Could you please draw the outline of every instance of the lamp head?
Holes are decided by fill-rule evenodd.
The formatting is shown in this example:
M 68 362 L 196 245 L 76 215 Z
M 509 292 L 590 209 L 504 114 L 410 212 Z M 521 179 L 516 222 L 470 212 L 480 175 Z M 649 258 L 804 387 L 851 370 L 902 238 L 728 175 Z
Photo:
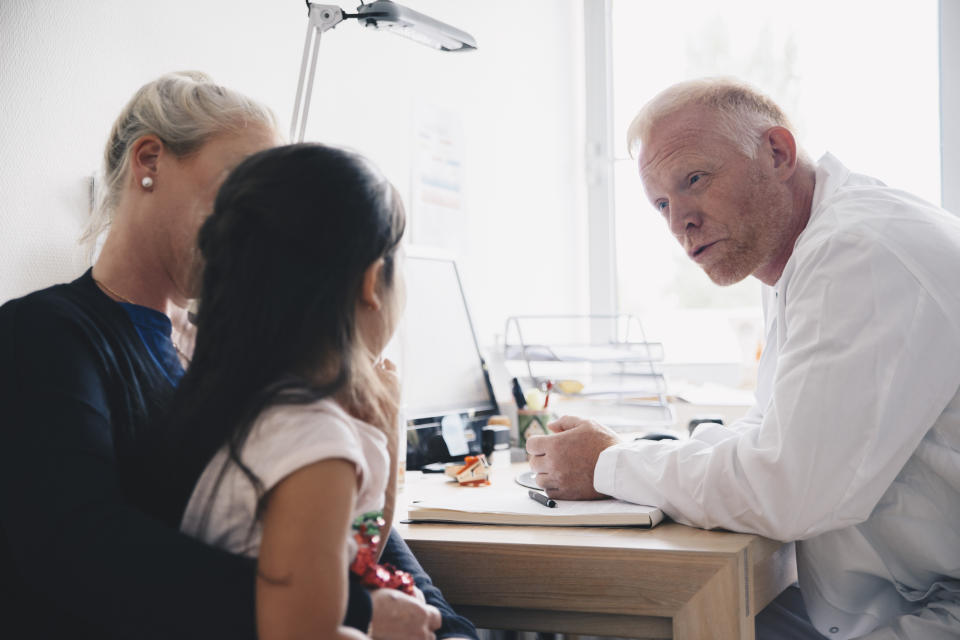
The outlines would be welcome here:
M 368 4 L 361 4 L 356 14 L 345 14 L 338 5 L 317 4 L 306 0 L 308 11 L 308 24 L 290 132 L 290 141 L 302 141 L 308 116 L 321 34 L 333 28 L 345 19 L 355 18 L 368 27 L 387 30 L 443 51 L 464 51 L 476 49 L 476 43 L 472 35 L 388 0 L 377 0 Z M 310 72 L 301 111 L 301 99 L 304 95 L 304 81 L 307 77 L 308 60 L 310 64 Z
M 388 0 L 377 0 L 368 4 L 362 4 L 357 10 L 356 18 L 367 27 L 389 31 L 443 51 L 469 51 L 477 48 L 476 42 L 471 35 L 447 24 Z

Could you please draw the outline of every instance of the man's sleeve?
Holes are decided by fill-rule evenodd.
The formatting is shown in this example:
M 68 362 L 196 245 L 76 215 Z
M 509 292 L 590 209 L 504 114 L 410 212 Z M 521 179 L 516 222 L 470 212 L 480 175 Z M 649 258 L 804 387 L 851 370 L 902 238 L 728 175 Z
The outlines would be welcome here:
M 659 506 L 679 522 L 707 528 L 719 527 L 756 533 L 780 540 L 802 539 L 864 521 L 955 394 L 960 383 L 957 353 L 960 343 L 958 324 L 918 282 L 913 273 L 883 246 L 862 237 L 837 236 L 806 258 L 812 262 L 789 281 L 785 326 L 789 332 L 781 344 L 771 400 L 759 425 L 742 424 L 735 429 L 709 429 L 710 436 L 670 443 L 639 442 L 613 447 L 601 454 L 594 477 L 597 490 L 622 499 Z
M 454 612 L 452 608 L 445 600 L 440 590 L 434 585 L 401 536 L 395 530 L 391 530 L 382 555 L 382 562 L 390 563 L 399 569 L 409 572 L 413 577 L 417 586 L 423 593 L 428 604 L 432 605 L 439 610 L 442 618 L 442 627 L 436 632 L 437 638 L 458 637 L 478 638 L 477 632 L 474 626 L 470 621 Z
M 103 381 L 93 349 L 76 322 L 40 305 L 25 304 L 0 310 L 2 424 L 0 428 L 0 517 L 15 571 L 26 584 L 58 607 L 118 637 L 205 639 L 214 637 L 255 638 L 255 562 L 209 547 L 127 506 L 118 483 L 114 446 Z

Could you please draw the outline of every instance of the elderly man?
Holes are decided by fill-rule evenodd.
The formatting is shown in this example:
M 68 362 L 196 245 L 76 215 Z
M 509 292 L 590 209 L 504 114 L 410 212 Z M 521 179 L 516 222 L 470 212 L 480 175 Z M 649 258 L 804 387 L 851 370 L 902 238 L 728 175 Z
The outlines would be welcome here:
M 792 589 L 757 617 L 758 637 L 796 638 L 960 638 L 960 256 L 960 220 L 918 198 L 851 171 L 828 153 L 815 165 L 800 151 L 783 111 L 768 98 L 737 82 L 703 79 L 670 87 L 645 105 L 628 132 L 646 194 L 688 254 L 716 284 L 729 285 L 752 275 L 762 282 L 767 335 L 754 407 L 745 418 L 729 426 L 702 424 L 688 441 L 621 443 L 616 434 L 594 422 L 566 416 L 551 425 L 554 435 L 530 438 L 527 447 L 539 483 L 555 498 L 586 499 L 607 496 L 659 506 L 673 519 L 693 526 L 750 532 L 785 541 L 796 540 L 800 596 Z

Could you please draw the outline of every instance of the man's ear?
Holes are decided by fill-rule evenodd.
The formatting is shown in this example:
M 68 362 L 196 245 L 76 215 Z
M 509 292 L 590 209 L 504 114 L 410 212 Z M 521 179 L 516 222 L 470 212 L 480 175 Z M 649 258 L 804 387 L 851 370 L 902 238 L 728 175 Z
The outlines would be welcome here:
M 144 177 L 148 177 L 155 182 L 157 179 L 159 159 L 164 151 L 164 146 L 160 139 L 154 135 L 149 134 L 140 138 L 134 143 L 131 154 L 131 172 L 136 184 L 140 185 Z
M 381 308 L 382 302 L 379 292 L 379 285 L 383 266 L 385 262 L 383 258 L 379 258 L 368 267 L 364 273 L 361 286 L 360 297 L 360 302 L 370 310 L 377 311 Z
M 775 126 L 765 132 L 762 152 L 768 154 L 772 161 L 772 168 L 784 183 L 795 173 L 798 158 L 796 141 L 792 133 L 783 126 Z

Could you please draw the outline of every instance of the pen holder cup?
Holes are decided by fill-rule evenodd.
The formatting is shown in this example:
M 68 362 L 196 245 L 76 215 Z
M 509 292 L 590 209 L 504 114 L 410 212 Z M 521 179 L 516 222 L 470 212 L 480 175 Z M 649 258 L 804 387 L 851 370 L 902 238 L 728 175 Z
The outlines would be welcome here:
M 526 441 L 529 436 L 538 435 L 546 435 L 551 433 L 547 428 L 547 424 L 554 419 L 552 413 L 548 410 L 544 409 L 540 410 L 522 409 L 517 409 L 518 441 L 517 446 L 521 449 L 525 448 Z

